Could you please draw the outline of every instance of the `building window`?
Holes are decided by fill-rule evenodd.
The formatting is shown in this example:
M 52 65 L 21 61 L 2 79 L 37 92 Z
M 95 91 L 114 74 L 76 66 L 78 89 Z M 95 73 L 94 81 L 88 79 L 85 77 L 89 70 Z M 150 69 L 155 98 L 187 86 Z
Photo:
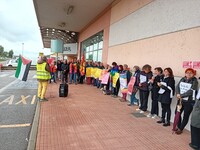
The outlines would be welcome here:
M 102 62 L 102 58 L 103 42 L 103 31 L 102 31 L 98 33 L 93 36 L 82 42 L 82 48 L 83 48 L 81 52 L 84 53 L 86 60 L 89 60 L 98 61 Z

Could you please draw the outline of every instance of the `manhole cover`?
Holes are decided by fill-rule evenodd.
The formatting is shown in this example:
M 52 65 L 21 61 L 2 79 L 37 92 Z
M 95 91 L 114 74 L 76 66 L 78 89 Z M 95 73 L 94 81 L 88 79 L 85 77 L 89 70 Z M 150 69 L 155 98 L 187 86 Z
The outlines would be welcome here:
M 139 113 L 131 113 L 132 115 L 138 118 L 142 117 L 146 117 L 146 115 Z

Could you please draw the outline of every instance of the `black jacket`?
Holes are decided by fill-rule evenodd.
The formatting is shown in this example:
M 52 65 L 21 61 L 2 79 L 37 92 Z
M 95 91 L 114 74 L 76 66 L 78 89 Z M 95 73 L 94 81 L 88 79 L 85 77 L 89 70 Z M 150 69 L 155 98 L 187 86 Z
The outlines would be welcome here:
M 166 91 L 162 94 L 159 94 L 158 101 L 162 102 L 160 103 L 171 104 L 172 97 L 171 96 L 171 89 L 170 91 L 169 86 L 172 90 L 174 96 L 175 90 L 175 82 L 174 77 L 166 77 L 168 78 L 164 78 L 162 82 L 164 82 L 168 85 L 166 86 L 163 85 L 160 87 Z
M 140 75 L 141 77 L 141 75 L 146 76 L 146 82 L 141 83 L 141 82 L 139 78 L 139 83 L 140 83 L 143 85 L 139 87 L 139 89 L 144 91 L 148 91 L 149 89 L 148 90 L 149 81 L 152 77 L 153 75 L 151 71 L 148 73 L 143 72 L 145 71 L 141 71 Z
M 192 102 L 190 103 L 195 103 L 195 98 L 197 91 L 198 86 L 198 82 L 196 78 L 197 77 L 194 77 L 188 80 L 187 79 L 186 77 L 183 77 L 179 82 L 177 86 L 176 87 L 176 94 L 179 94 L 181 95 L 181 99 L 182 98 L 188 97 L 188 101 L 183 99 L 183 101 Z M 180 87 L 180 83 L 183 82 L 188 83 L 192 85 L 191 88 L 191 89 L 184 93 L 180 94 Z M 193 95 L 193 89 L 195 93 L 194 98 Z

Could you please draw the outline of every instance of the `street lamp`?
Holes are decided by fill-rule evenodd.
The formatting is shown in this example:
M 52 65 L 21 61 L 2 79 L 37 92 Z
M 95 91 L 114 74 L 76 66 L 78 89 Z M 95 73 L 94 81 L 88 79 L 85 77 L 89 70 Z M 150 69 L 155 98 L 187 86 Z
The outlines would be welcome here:
M 24 43 L 22 43 L 22 57 L 23 55 L 24 47 Z

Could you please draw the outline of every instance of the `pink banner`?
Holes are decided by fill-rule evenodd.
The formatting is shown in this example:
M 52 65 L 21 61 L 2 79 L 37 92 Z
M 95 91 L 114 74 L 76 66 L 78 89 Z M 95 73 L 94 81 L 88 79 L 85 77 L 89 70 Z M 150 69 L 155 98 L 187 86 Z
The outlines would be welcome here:
M 101 83 L 103 84 L 107 84 L 108 82 L 108 78 L 109 80 L 110 73 L 107 73 L 102 76 L 102 80 Z
M 135 82 L 136 78 L 133 76 L 132 76 L 129 83 L 128 84 L 128 94 L 132 95 L 133 89 Z
M 193 61 L 193 68 L 196 69 L 200 69 L 200 61 Z

